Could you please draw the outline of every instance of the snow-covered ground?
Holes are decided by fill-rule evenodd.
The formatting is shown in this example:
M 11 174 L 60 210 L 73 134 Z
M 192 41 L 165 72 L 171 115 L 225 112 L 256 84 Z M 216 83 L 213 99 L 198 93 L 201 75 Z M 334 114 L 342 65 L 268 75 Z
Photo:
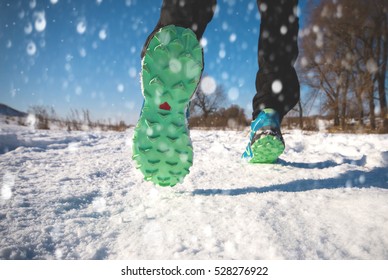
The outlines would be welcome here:
M 194 164 L 184 183 L 173 188 L 162 188 L 143 181 L 131 158 L 133 128 L 124 133 L 91 132 L 37 131 L 26 128 L 0 124 L 0 259 L 388 259 L 388 135 L 355 135 L 316 133 L 303 133 L 299 131 L 287 131 L 284 136 L 288 147 L 277 165 L 251 165 L 238 160 L 247 142 L 244 132 L 192 130 L 191 134 L 195 153 Z

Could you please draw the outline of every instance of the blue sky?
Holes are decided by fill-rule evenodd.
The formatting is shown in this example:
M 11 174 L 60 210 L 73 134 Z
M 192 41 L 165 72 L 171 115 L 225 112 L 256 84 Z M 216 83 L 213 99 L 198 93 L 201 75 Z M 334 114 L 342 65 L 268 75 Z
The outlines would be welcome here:
M 144 42 L 158 20 L 161 1 L 151 0 L 10 0 L 0 0 L 0 103 L 4 103 L 20 110 L 27 111 L 30 106 L 37 105 L 52 106 L 60 116 L 64 117 L 69 114 L 71 109 L 88 109 L 93 119 L 120 120 L 135 124 L 141 110 L 142 98 L 140 87 L 140 52 Z M 213 77 L 218 85 L 222 85 L 228 97 L 227 104 L 238 104 L 250 114 L 252 98 L 255 92 L 255 79 L 257 68 L 257 44 L 259 33 L 260 20 L 255 0 L 218 0 L 218 6 L 215 16 L 205 32 L 205 74 Z

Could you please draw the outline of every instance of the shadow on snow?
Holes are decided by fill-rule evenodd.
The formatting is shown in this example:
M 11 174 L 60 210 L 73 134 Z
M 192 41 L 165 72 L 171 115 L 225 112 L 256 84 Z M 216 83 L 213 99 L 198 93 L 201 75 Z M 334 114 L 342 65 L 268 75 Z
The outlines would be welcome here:
M 361 171 L 357 170 L 349 171 L 334 178 L 320 179 L 312 179 L 298 180 L 291 182 L 264 187 L 259 187 L 249 186 L 244 188 L 232 189 L 197 189 L 192 192 L 193 195 L 212 196 L 216 195 L 235 196 L 244 195 L 252 193 L 265 193 L 278 191 L 279 192 L 302 192 L 306 191 L 324 189 L 353 188 L 370 188 L 375 187 L 377 188 L 388 189 L 388 171 L 386 167 L 380 167 L 369 171 Z M 299 163 L 295 164 L 299 166 Z

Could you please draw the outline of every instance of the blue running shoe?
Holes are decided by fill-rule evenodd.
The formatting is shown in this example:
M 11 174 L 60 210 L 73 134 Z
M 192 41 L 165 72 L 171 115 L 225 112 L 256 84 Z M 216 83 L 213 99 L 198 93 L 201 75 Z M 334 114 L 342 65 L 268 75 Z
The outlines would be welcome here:
M 246 159 L 251 163 L 274 163 L 283 152 L 285 147 L 285 144 L 280 130 L 280 126 L 279 115 L 275 110 L 271 109 L 264 109 L 258 116 L 251 124 L 250 140 L 244 153 L 243 152 L 242 158 Z

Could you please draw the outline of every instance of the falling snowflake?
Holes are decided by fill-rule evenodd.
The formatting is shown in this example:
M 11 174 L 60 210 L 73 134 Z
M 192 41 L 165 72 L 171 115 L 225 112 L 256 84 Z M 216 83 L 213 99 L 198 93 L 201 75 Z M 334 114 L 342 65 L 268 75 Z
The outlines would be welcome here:
M 281 34 L 284 35 L 286 34 L 288 30 L 286 26 L 284 25 L 282 25 L 280 29 Z
M 169 62 L 169 66 L 170 70 L 174 73 L 177 73 L 181 71 L 182 67 L 182 65 L 180 61 L 176 59 L 171 59 Z
M 86 29 L 86 23 L 85 21 L 81 21 L 77 24 L 76 28 L 77 32 L 82 35 L 83 34 L 85 33 Z
M 117 91 L 121 93 L 122 92 L 124 91 L 124 85 L 120 83 L 120 84 L 117 85 Z
M 271 87 L 272 91 L 276 94 L 280 93 L 282 91 L 282 87 L 283 87 L 281 82 L 280 80 L 276 80 L 272 83 Z
M 46 24 L 45 12 L 44 11 L 42 12 L 37 12 L 34 14 L 35 18 L 35 22 L 34 24 L 36 31 L 41 32 L 43 32 L 45 30 L 46 26 L 47 22 Z
M 12 196 L 12 188 L 14 187 L 15 183 L 15 176 L 8 172 L 3 176 L 3 179 L 1 191 L 1 198 L 5 200 L 7 200 L 11 198 Z
M 207 46 L 208 42 L 208 40 L 204 37 L 202 37 L 200 41 L 200 44 L 203 48 Z
M 101 40 L 105 40 L 107 37 L 107 31 L 105 29 L 101 29 L 99 32 L 99 37 Z
M 366 66 L 366 67 L 369 73 L 373 74 L 377 72 L 378 70 L 378 66 L 376 62 L 373 58 L 371 58 L 367 61 Z
M 131 78 L 135 78 L 137 76 L 137 72 L 136 69 L 137 68 L 131 67 L 128 72 L 128 73 Z
M 28 55 L 32 56 L 35 55 L 35 54 L 37 50 L 35 43 L 32 41 L 30 41 L 27 45 L 27 46 L 26 50 Z
M 35 8 L 37 3 L 36 4 L 36 0 L 31 0 L 29 4 L 30 8 L 33 9 Z
M 79 53 L 81 57 L 85 57 L 87 54 L 85 48 L 80 48 Z
M 236 41 L 237 37 L 238 36 L 234 33 L 232 33 L 229 38 L 229 41 L 232 43 Z
M 203 93 L 207 95 L 213 94 L 215 92 L 217 85 L 215 79 L 209 76 L 207 76 L 203 78 L 201 82 L 200 87 Z
M 228 98 L 232 101 L 236 101 L 238 99 L 239 95 L 239 89 L 237 87 L 233 87 L 229 89 L 228 94 Z
M 24 28 L 25 35 L 26 34 L 31 34 L 33 30 L 33 27 L 31 23 L 28 23 Z

